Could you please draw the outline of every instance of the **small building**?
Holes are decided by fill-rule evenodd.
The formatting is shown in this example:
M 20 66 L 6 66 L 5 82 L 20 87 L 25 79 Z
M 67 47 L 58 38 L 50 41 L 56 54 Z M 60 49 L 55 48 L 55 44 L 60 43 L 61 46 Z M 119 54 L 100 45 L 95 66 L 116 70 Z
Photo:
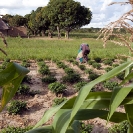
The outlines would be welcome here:
M 10 28 L 9 27 L 2 19 L 1 17 L 0 19 L 0 32 L 1 32 L 6 36 L 8 36 L 8 32 Z
M 16 37 L 20 36 L 21 37 L 28 37 L 27 34 L 27 28 L 23 26 L 15 27 L 9 27 L 8 24 L 3 21 L 1 17 L 0 19 L 0 32 L 2 32 L 5 36 Z

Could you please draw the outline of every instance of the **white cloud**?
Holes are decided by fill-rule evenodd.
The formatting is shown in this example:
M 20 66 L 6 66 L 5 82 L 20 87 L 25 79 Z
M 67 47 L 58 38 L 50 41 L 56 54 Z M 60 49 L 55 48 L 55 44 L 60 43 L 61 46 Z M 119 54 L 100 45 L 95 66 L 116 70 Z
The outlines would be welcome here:
M 92 10 L 93 17 L 90 24 L 85 26 L 86 27 L 102 27 L 112 21 L 114 21 L 118 19 L 122 14 L 128 11 L 131 7 L 126 5 L 127 6 L 122 6 L 118 4 L 114 5 L 108 6 L 108 4 L 115 1 L 116 2 L 124 2 L 129 0 L 74 0 L 78 2 L 79 2 L 84 6 L 90 8 L 91 12 Z M 47 5 L 49 1 L 50 0 L 36 0 L 38 1 L 30 0 L 5 0 L 0 2 L 0 14 L 11 14 L 13 15 L 18 14 L 23 16 L 27 14 L 31 13 L 32 10 L 36 10 L 38 7 L 42 7 Z

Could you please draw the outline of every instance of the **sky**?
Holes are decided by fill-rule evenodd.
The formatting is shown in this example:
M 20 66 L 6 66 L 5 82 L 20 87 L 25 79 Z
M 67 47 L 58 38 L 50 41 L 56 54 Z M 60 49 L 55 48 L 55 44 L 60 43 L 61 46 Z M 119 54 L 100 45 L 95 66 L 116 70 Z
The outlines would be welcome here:
M 129 0 L 75 0 L 76 2 L 80 2 L 82 6 L 84 6 L 88 8 L 90 8 L 91 11 L 93 16 L 91 21 L 90 24 L 83 26 L 85 28 L 93 27 L 96 28 L 100 28 L 104 27 L 111 22 L 115 21 L 124 13 L 130 10 L 131 8 L 131 6 L 129 5 L 122 5 L 118 4 L 107 6 L 112 2 L 126 2 Z M 39 7 L 43 7 L 47 5 L 49 1 L 50 0 L 2 0 L 0 3 L 0 14 L 4 15 L 7 14 L 16 15 L 16 14 L 24 16 L 24 15 L 29 14 L 30 14 L 32 10 L 36 10 Z

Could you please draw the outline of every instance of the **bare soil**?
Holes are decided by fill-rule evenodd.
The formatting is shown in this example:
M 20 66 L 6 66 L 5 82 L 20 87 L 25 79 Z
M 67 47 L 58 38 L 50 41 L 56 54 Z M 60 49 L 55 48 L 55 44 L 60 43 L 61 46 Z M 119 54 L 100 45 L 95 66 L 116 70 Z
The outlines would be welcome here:
M 31 66 L 28 68 L 30 71 L 29 75 L 31 76 L 31 84 L 27 84 L 30 86 L 30 90 L 36 90 L 40 92 L 41 93 L 34 95 L 36 96 L 31 96 L 27 95 L 23 96 L 15 96 L 14 99 L 20 99 L 27 102 L 27 110 L 25 111 L 20 115 L 9 115 L 6 109 L 6 107 L 2 113 L 0 113 L 0 130 L 8 126 L 15 126 L 20 127 L 33 126 L 41 119 L 45 111 L 51 107 L 53 99 L 56 98 L 56 95 L 52 93 L 48 90 L 48 84 L 42 83 L 41 79 L 42 77 L 43 76 L 38 73 L 38 68 L 39 70 L 37 63 L 33 60 L 30 61 Z M 92 120 L 87 121 L 87 123 L 94 124 L 94 128 L 92 133 L 106 133 L 108 132 L 107 128 L 111 126 L 114 123 L 109 123 L 107 126 L 105 121 L 101 119 L 97 118 Z M 64 70 L 63 69 L 59 69 L 55 63 L 51 61 L 45 61 L 47 65 L 48 65 L 51 72 L 54 73 L 54 74 L 58 81 L 61 81 L 61 79 L 65 74 Z M 72 68 L 81 75 L 81 76 L 84 80 L 88 81 L 88 74 L 85 74 L 85 72 L 81 70 L 80 69 L 79 67 L 70 63 L 71 62 L 64 61 L 65 64 Z M 75 96 L 73 95 L 77 95 L 76 91 L 74 89 L 73 84 L 66 84 L 67 88 L 67 93 L 66 97 L 69 98 Z M 104 69 L 100 69 L 102 70 L 98 70 L 98 73 L 105 73 Z M 85 64 L 86 68 L 90 68 L 92 67 L 87 64 Z M 47 124 L 51 123 L 51 120 L 47 122 Z M 97 69 L 94 70 L 97 71 Z

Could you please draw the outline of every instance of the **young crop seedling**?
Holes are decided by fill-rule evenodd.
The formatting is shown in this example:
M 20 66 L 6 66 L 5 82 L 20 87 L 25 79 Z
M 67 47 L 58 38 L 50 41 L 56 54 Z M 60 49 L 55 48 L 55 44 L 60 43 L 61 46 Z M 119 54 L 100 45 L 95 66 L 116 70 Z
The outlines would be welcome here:
M 7 106 L 8 113 L 11 114 L 16 114 L 14 115 L 18 114 L 22 114 L 23 111 L 27 110 L 27 103 L 23 101 L 22 101 L 15 100 L 11 101 L 9 106 Z

